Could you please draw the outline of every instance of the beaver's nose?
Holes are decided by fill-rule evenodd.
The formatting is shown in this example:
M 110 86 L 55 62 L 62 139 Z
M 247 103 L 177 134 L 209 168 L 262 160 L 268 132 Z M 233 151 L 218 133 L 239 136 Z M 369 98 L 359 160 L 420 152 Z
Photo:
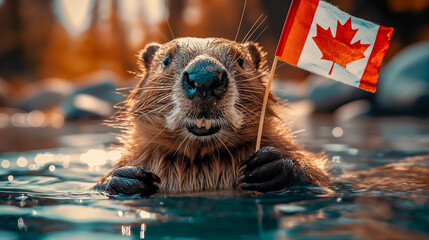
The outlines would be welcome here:
M 228 79 L 227 72 L 218 64 L 212 61 L 206 60 L 202 60 L 194 63 L 190 66 L 183 72 L 182 77 L 182 84 L 186 94 L 190 99 L 196 96 L 202 98 L 214 97 L 220 99 L 226 92 L 228 83 Z

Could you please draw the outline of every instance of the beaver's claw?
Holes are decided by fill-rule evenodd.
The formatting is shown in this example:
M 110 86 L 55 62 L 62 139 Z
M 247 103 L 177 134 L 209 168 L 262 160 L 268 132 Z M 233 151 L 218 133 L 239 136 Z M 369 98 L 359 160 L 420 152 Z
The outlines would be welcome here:
M 247 160 L 241 164 L 241 169 L 244 169 L 243 175 L 239 180 L 241 181 L 240 186 L 242 190 L 246 190 L 262 192 L 278 191 L 286 188 L 286 187 L 294 184 L 298 177 L 297 168 L 294 162 L 290 159 L 285 159 L 282 155 L 276 148 L 268 146 L 259 150 Z
M 97 190 L 101 190 L 113 195 L 118 194 L 123 194 L 130 195 L 139 194 L 144 197 L 149 196 L 157 192 L 160 188 L 156 185 L 161 181 L 159 177 L 152 173 L 142 168 L 138 167 L 127 166 L 125 167 L 119 168 L 113 171 L 111 178 L 102 183 L 101 183 L 93 188 Z

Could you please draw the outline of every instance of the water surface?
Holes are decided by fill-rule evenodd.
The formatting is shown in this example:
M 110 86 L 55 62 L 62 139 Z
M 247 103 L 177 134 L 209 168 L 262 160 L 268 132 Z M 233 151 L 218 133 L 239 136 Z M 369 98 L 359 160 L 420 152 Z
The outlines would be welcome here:
M 260 195 L 246 195 L 230 193 L 217 193 L 189 196 L 172 196 L 156 195 L 149 198 L 126 197 L 114 199 L 89 190 L 97 178 L 108 172 L 121 154 L 108 146 L 115 140 L 107 132 L 66 134 L 53 137 L 55 148 L 17 153 L 4 153 L 0 155 L 0 239 L 203 239 L 375 239 L 429 239 L 429 186 L 428 179 L 429 158 L 405 158 L 429 154 L 429 125 L 427 120 L 404 118 L 391 119 L 371 118 L 362 118 L 346 122 L 338 122 L 324 118 L 315 120 L 297 121 L 296 129 L 307 129 L 298 134 L 298 139 L 307 149 L 326 152 L 330 160 L 330 174 L 335 183 L 331 193 L 317 187 L 302 189 L 292 189 L 283 192 Z

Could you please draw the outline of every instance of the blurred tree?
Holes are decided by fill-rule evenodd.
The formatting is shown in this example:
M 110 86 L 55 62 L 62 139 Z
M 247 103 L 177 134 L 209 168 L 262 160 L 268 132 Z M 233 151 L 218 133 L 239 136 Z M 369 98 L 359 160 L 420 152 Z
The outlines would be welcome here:
M 220 37 L 235 39 L 245 1 L 215 0 L 166 0 L 152 8 L 154 3 L 150 0 L 138 1 L 132 10 L 137 12 L 137 19 L 132 22 L 125 22 L 121 7 L 130 1 L 108 0 L 92 0 L 89 28 L 77 36 L 71 35 L 58 19 L 53 5 L 63 0 L 4 0 L 0 7 L 0 76 L 12 81 L 17 75 L 26 76 L 27 80 L 49 77 L 61 77 L 70 79 L 102 69 L 111 70 L 125 78 L 133 76 L 126 71 L 137 71 L 135 54 L 147 43 L 153 41 L 164 42 L 162 34 L 170 41 L 173 37 L 166 21 L 152 23 L 148 19 L 148 11 L 157 10 L 166 2 L 168 10 L 168 19 L 175 37 L 193 36 L 200 37 Z M 396 27 L 386 60 L 405 46 L 420 40 L 429 40 L 429 3 L 425 0 L 386 0 L 374 1 L 370 0 L 352 1 L 326 0 L 353 14 L 383 25 Z M 249 40 L 258 40 L 268 53 L 269 65 L 272 60 L 291 0 L 281 2 L 273 0 L 248 0 L 244 16 L 237 40 L 241 41 L 261 15 L 268 16 Z M 304 79 L 308 73 L 295 67 L 284 65 L 275 72 L 280 78 L 295 79 Z M 166 14 L 165 8 L 155 16 Z
M 56 20 L 51 7 L 53 0 L 36 0 L 32 1 L 18 0 L 5 0 L 0 8 L 0 39 L 0 74 L 7 77 L 12 74 L 16 73 L 33 75 L 36 71 L 36 68 L 41 61 L 44 52 L 47 46 L 46 36 L 48 36 Z

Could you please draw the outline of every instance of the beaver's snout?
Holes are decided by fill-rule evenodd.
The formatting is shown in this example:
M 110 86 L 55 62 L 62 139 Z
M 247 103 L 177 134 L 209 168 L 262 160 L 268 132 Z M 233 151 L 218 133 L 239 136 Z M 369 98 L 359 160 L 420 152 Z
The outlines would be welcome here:
M 191 99 L 195 97 L 199 97 L 204 101 L 213 98 L 218 100 L 222 98 L 227 91 L 228 81 L 228 76 L 226 71 L 222 65 L 212 60 L 207 59 L 195 61 L 188 66 L 185 70 L 182 75 L 181 81 L 186 95 Z

